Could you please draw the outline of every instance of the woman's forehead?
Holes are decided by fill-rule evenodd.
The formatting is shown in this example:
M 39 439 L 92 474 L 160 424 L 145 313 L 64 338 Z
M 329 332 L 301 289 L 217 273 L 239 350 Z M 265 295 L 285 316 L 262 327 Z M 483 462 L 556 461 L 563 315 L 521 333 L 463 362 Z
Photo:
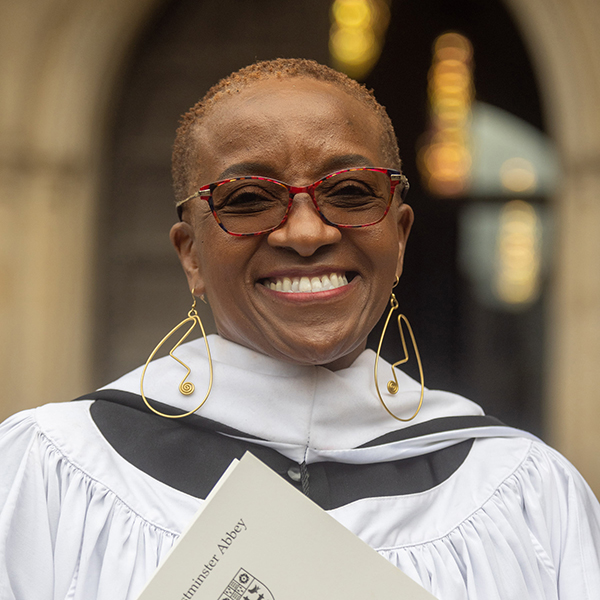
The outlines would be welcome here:
M 322 160 L 333 161 L 333 155 L 366 155 L 371 162 L 380 163 L 381 127 L 377 116 L 358 99 L 328 83 L 306 79 L 295 78 L 291 79 L 260 81 L 220 100 L 205 117 L 198 129 L 199 163 L 205 168 L 214 162 L 211 175 L 215 176 L 232 162 L 246 162 L 261 159 L 275 161 L 281 169 L 286 160 L 314 162 Z
M 372 114 L 373 110 L 347 90 L 330 82 L 304 77 L 285 77 L 277 78 L 273 77 L 244 84 L 242 88 L 224 91 L 219 99 L 215 101 L 207 112 L 209 114 L 219 108 L 233 111 L 248 108 L 260 109 L 266 98 L 271 98 L 284 103 L 293 103 L 296 98 L 302 98 L 304 102 L 312 102 L 315 106 L 326 105 L 331 102 L 340 102 L 346 104 L 352 104 L 356 110 L 363 111 L 367 114 Z
M 357 129 L 363 134 L 379 125 L 378 116 L 363 102 L 346 91 L 330 83 L 306 78 L 288 78 L 286 79 L 270 79 L 256 82 L 230 94 L 226 95 L 212 106 L 205 116 L 200 127 L 216 135 L 221 135 L 221 131 L 239 129 L 241 134 L 252 128 L 274 128 L 270 131 L 276 136 L 278 129 L 286 125 L 286 129 L 295 127 L 299 129 L 298 133 L 330 123 L 341 129 Z

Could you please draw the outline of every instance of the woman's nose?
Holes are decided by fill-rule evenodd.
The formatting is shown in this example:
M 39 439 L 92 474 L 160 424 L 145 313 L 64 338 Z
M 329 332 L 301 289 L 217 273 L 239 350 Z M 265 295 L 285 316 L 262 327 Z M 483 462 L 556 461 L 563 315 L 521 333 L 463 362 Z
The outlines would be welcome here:
M 284 247 L 292 249 L 300 255 L 306 257 L 313 255 L 320 247 L 336 243 L 341 240 L 341 232 L 338 228 L 326 224 L 321 218 L 309 194 L 303 193 L 296 195 L 286 222 L 268 235 L 268 243 L 274 247 Z

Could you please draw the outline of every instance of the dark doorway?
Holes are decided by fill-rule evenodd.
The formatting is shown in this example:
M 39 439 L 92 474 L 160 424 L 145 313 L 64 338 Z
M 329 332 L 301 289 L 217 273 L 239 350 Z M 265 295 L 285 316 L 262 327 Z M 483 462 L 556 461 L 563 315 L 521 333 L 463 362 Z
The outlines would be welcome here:
M 460 274 L 457 262 L 460 212 L 473 200 L 468 197 L 445 199 L 435 198 L 425 190 L 418 173 L 415 150 L 418 139 L 427 127 L 427 77 L 432 55 L 432 44 L 438 35 L 453 29 L 469 38 L 473 45 L 475 98 L 503 109 L 544 131 L 544 126 L 536 80 L 519 32 L 503 4 L 494 0 L 421 0 L 392 3 L 392 17 L 382 56 L 365 83 L 375 89 L 378 98 L 387 108 L 395 127 L 404 164 L 411 186 L 407 201 L 415 210 L 415 222 L 408 246 L 404 272 L 397 294 L 401 308 L 409 317 L 416 335 L 423 361 L 427 387 L 450 390 L 467 396 L 509 424 L 541 433 L 541 407 L 543 390 L 544 322 L 544 297 L 522 312 L 488 309 L 477 301 L 468 283 Z M 385 344 L 386 359 L 399 360 L 399 339 L 394 330 Z M 417 376 L 415 364 L 406 366 L 411 375 Z M 370 346 L 376 346 L 377 330 L 371 337 Z

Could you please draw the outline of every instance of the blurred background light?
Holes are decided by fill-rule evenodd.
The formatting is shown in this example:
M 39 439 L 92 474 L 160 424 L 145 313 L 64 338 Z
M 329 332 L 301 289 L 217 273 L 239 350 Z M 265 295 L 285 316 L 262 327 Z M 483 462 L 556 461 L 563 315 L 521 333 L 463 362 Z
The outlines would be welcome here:
M 544 279 L 550 270 L 552 250 L 552 224 L 548 208 L 542 204 L 535 204 L 518 199 L 502 202 L 474 201 L 463 207 L 459 220 L 459 264 L 462 272 L 471 283 L 474 294 L 480 303 L 490 308 L 512 312 L 520 312 L 527 309 L 539 299 Z
M 470 181 L 469 197 L 502 197 L 520 195 L 552 196 L 556 191 L 559 182 L 560 166 L 554 146 L 549 137 L 534 126 L 506 111 L 486 103 L 478 101 L 473 103 L 470 130 L 470 140 L 473 159 Z
M 531 162 L 525 158 L 515 157 L 506 160 L 502 165 L 500 169 L 500 177 L 502 184 L 507 190 L 518 193 L 528 192 L 533 193 L 536 188 L 537 178 L 535 170 Z
M 389 0 L 334 0 L 331 9 L 331 24 L 329 40 L 329 47 L 333 65 L 337 69 L 356 79 L 360 80 L 365 78 L 378 61 L 382 48 L 390 17 Z
M 419 140 L 417 149 L 419 170 L 425 186 L 431 194 L 441 197 L 515 196 L 513 194 L 544 195 L 553 194 L 558 180 L 559 165 L 552 143 L 548 137 L 532 125 L 504 110 L 475 100 L 473 47 L 468 38 L 456 32 L 449 32 L 437 37 L 433 45 L 433 55 L 428 77 L 429 121 L 428 129 Z
M 433 59 L 428 75 L 428 86 L 430 125 L 420 142 L 418 150 L 418 163 L 422 178 L 427 189 L 436 196 L 451 197 L 462 195 L 468 189 L 472 162 L 469 144 L 469 130 L 471 115 L 471 105 L 474 93 L 473 76 L 473 52 L 471 42 L 464 36 L 455 32 L 449 32 L 437 37 L 433 45 Z
M 500 216 L 500 222 L 497 238 L 497 246 L 495 270 L 495 292 L 501 301 L 511 305 L 522 304 L 530 304 L 538 298 L 540 290 L 541 244 L 541 223 L 532 205 L 521 200 L 512 200 L 503 206 Z

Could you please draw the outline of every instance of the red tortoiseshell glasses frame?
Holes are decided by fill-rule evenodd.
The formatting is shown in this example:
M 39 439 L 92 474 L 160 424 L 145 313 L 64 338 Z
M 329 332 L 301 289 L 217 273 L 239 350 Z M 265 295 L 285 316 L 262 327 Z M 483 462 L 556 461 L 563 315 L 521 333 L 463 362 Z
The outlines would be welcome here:
M 400 197 L 404 201 L 409 188 L 408 180 L 401 172 L 392 169 L 373 167 L 359 167 L 340 170 L 330 174 L 307 186 L 292 186 L 275 179 L 259 176 L 242 176 L 214 182 L 201 187 L 197 192 L 176 204 L 179 218 L 181 219 L 183 204 L 194 198 L 201 198 L 207 201 L 214 217 L 221 228 L 227 233 L 234 236 L 255 236 L 270 233 L 284 224 L 288 218 L 295 195 L 306 192 L 311 198 L 315 208 L 320 217 L 326 224 L 340 228 L 358 228 L 371 226 L 383 220 L 388 213 L 397 185 L 401 186 Z M 386 201 L 385 209 L 376 219 L 366 223 L 354 224 L 337 223 L 326 217 L 315 196 L 315 192 L 320 185 L 334 177 L 356 172 L 363 172 L 380 173 L 388 177 L 389 185 L 389 196 Z M 257 231 L 243 232 L 232 231 L 223 224 L 219 211 L 223 208 L 216 208 L 213 199 L 215 191 L 225 184 L 233 184 L 248 180 L 252 180 L 271 185 L 271 191 L 281 188 L 287 189 L 288 200 L 286 208 L 277 224 Z M 246 218 L 248 222 L 252 216 L 249 212 L 249 219 L 241 211 L 237 218 Z M 346 184 L 352 183 L 352 179 L 342 181 Z M 349 212 L 357 207 L 353 206 L 347 211 Z M 245 190 L 245 186 L 240 186 L 240 190 Z M 343 208 L 338 210 L 343 212 Z

